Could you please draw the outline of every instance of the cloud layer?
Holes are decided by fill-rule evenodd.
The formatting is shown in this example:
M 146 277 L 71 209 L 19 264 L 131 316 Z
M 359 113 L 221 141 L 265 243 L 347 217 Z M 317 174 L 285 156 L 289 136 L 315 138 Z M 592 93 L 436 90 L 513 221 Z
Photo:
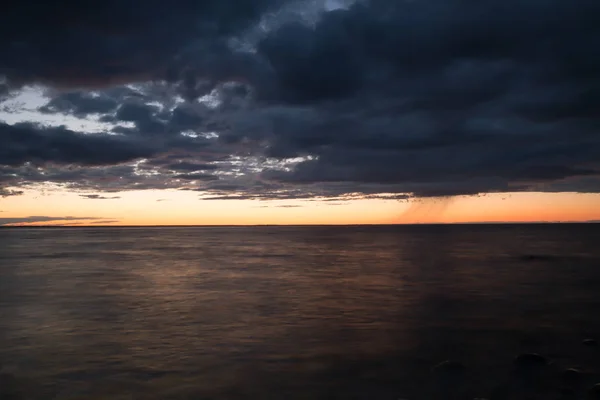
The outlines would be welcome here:
M 46 182 L 63 184 L 74 189 L 115 192 L 120 190 L 174 188 L 197 191 L 211 198 L 295 198 L 351 196 L 440 196 L 528 190 L 600 192 L 600 23 L 600 3 L 593 0 L 474 1 L 464 0 L 358 0 L 342 8 L 323 1 L 261 0 L 141 2 L 131 0 L 99 2 L 96 7 L 62 6 L 56 18 L 46 18 L 54 2 L 23 1 L 0 16 L 0 45 L 6 50 L 0 62 L 0 100 L 7 104 L 25 87 L 42 87 L 46 100 L 32 112 L 106 124 L 105 133 L 91 133 L 54 124 L 0 123 L 0 187 L 19 187 Z M 4 106 L 13 115 L 27 109 L 27 104 Z

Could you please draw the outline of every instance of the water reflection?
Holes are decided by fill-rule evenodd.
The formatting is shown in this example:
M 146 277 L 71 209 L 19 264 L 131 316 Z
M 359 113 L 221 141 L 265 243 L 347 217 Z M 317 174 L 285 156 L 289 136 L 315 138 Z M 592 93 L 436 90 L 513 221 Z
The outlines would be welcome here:
M 593 287 L 582 282 L 599 281 L 594 238 L 598 239 L 598 228 L 586 232 L 530 227 L 319 227 L 315 228 L 249 228 L 0 230 L 1 333 L 0 358 L 58 397 L 129 394 L 144 398 L 164 398 L 188 394 L 216 398 L 281 397 L 316 398 L 347 393 L 422 396 L 430 367 L 442 359 L 457 358 L 478 366 L 482 386 L 491 385 L 485 378 L 503 368 L 507 355 L 518 351 L 523 333 L 543 334 L 549 348 L 599 329 L 592 307 L 599 304 Z M 519 254 L 560 255 L 532 262 L 518 261 Z

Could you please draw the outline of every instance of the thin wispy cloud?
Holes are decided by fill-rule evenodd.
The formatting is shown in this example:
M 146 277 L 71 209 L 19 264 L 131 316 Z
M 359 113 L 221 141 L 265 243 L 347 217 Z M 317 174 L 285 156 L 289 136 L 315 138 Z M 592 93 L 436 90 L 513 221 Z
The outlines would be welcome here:
M 30 216 L 26 217 L 0 217 L 0 226 L 19 224 L 44 223 L 50 223 L 55 224 L 59 222 L 70 223 L 74 223 L 72 221 L 82 223 L 95 223 L 98 221 L 102 220 L 106 221 L 106 219 L 95 217 L 87 217 L 65 216 Z
M 78 226 L 99 225 L 109 225 L 111 224 L 120 222 L 120 220 L 95 220 L 91 221 L 85 221 L 65 222 L 61 222 L 60 225 L 63 226 Z
M 80 195 L 81 198 L 92 200 L 111 200 L 118 199 L 121 197 L 119 196 L 107 196 L 96 194 L 91 194 L 87 195 Z

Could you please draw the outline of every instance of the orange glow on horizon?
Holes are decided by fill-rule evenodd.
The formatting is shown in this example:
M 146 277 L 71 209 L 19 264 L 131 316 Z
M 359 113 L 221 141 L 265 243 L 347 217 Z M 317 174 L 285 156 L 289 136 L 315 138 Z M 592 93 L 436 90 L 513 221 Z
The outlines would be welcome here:
M 12 225 L 44 226 L 53 225 L 86 226 L 109 225 L 317 225 L 429 223 L 524 222 L 580 222 L 600 219 L 600 195 L 567 193 L 532 193 L 492 194 L 484 196 L 470 196 L 412 201 L 383 200 L 319 201 L 295 200 L 281 201 L 233 200 L 200 200 L 197 193 L 178 191 L 140 191 L 115 194 L 121 198 L 109 200 L 92 200 L 83 198 L 77 193 L 57 190 L 45 193 L 30 190 L 21 196 L 13 196 L 0 199 L 0 225 L 8 225 L 11 218 L 23 218 L 31 216 L 42 216 L 53 220 L 24 222 L 17 221 Z

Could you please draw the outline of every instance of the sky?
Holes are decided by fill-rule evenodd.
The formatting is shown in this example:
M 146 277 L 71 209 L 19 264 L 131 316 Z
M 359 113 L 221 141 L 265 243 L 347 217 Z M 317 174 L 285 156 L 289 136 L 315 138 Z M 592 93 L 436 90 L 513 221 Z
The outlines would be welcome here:
M 3 8 L 0 24 L 0 225 L 26 224 L 100 225 L 375 224 L 381 223 L 587 221 L 600 220 L 600 23 L 600 3 L 596 0 L 270 0 L 106 0 L 93 3 L 24 0 Z

